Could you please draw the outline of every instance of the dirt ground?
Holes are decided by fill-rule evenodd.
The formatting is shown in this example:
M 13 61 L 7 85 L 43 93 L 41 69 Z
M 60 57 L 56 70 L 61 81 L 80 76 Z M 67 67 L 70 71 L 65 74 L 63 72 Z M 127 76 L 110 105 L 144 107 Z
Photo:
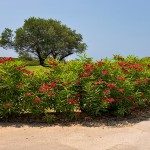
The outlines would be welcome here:
M 150 150 L 150 119 L 147 118 L 146 120 L 125 126 L 120 126 L 122 127 L 112 125 L 108 126 L 104 125 L 84 125 L 78 124 L 66 126 L 62 125 L 54 125 L 52 126 L 44 124 L 33 124 L 11 123 L 0 123 L 0 150 Z

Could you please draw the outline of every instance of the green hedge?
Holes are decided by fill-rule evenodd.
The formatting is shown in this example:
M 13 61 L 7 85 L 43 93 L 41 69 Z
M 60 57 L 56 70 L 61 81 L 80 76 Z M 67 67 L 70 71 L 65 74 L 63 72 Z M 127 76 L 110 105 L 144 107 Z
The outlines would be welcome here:
M 140 106 L 145 106 L 149 105 L 150 99 L 150 59 L 140 59 L 133 56 L 124 57 L 117 55 L 110 59 L 104 59 L 100 61 L 95 62 L 85 56 L 80 57 L 80 59 L 68 62 L 65 64 L 53 59 L 49 59 L 48 61 L 50 69 L 43 70 L 39 68 L 39 73 L 34 74 L 33 71 L 26 70 L 24 65 L 22 61 L 16 61 L 10 58 L 5 58 L 0 59 L 0 118 L 7 117 L 13 114 L 17 115 L 29 112 L 36 116 L 40 116 L 42 114 L 47 112 L 47 110 L 52 110 L 56 112 L 62 112 L 66 114 L 70 117 L 75 117 L 81 113 L 79 112 L 85 112 L 90 115 L 101 115 L 107 113 L 113 114 L 117 116 L 122 116 L 129 114 Z

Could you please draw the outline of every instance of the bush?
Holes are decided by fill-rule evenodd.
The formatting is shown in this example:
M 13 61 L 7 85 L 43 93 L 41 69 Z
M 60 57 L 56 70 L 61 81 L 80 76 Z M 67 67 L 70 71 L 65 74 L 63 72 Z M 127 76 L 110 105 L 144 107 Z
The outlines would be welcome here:
M 72 118 L 77 116 L 76 112 L 79 111 L 88 113 L 90 115 L 100 115 L 106 113 L 112 114 L 118 116 L 123 116 L 130 113 L 140 106 L 145 106 L 149 105 L 150 99 L 150 59 L 140 59 L 131 55 L 126 58 L 121 57 L 123 56 L 116 55 L 111 59 L 104 59 L 100 61 L 95 62 L 90 58 L 83 56 L 78 60 L 71 61 L 66 63 L 60 62 L 51 58 L 47 60 L 47 64 L 49 64 L 50 70 L 46 71 L 42 70 L 39 70 L 39 74 L 25 69 L 22 63 L 18 61 L 16 62 L 9 58 L 0 60 L 0 92 L 1 96 L 0 107 L 0 118 L 7 117 L 14 114 L 18 115 L 22 113 L 31 113 L 35 116 L 39 116 L 44 113 L 48 110 L 52 110 L 56 112 L 62 112 Z

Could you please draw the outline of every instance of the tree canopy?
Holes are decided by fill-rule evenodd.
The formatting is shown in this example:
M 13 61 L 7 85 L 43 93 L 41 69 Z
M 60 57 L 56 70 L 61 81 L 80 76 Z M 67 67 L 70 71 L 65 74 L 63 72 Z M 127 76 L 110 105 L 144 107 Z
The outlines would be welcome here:
M 82 42 L 83 39 L 81 34 L 77 34 L 75 30 L 71 30 L 70 28 L 65 25 L 61 24 L 61 22 L 56 20 L 50 19 L 46 20 L 46 19 L 32 17 L 26 20 L 25 19 L 23 26 L 19 28 L 14 32 L 11 29 L 7 28 L 1 33 L 0 40 L 0 46 L 4 48 L 5 49 L 15 49 L 20 55 L 23 51 L 24 52 L 31 56 L 36 57 L 39 59 L 41 65 L 45 64 L 44 63 L 44 60 L 49 56 L 56 58 L 59 60 L 62 60 L 66 58 L 66 57 L 75 53 L 81 53 L 85 51 L 87 46 L 86 45 L 86 44 Z

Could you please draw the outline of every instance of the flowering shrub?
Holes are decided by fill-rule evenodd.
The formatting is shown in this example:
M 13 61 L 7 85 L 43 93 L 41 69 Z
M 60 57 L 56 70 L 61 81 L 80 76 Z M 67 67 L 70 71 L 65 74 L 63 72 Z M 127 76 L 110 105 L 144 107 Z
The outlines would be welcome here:
M 85 112 L 91 115 L 100 115 L 104 113 L 108 113 L 118 115 L 116 116 L 123 115 L 122 116 L 130 113 L 140 106 L 149 105 L 150 99 L 150 59 L 139 59 L 135 57 L 131 56 L 124 58 L 116 54 L 113 59 L 104 59 L 97 62 L 93 62 L 91 58 L 82 57 L 78 60 L 71 61 L 66 64 L 50 58 L 48 62 L 50 69 L 47 71 L 39 70 L 39 73 L 34 73 L 33 71 L 27 70 L 21 61 L 15 61 L 11 58 L 6 58 L 0 59 L 0 117 L 7 117 L 10 115 L 18 115 L 22 113 L 31 113 L 36 116 L 40 116 L 42 114 L 47 112 L 47 110 L 50 110 L 58 112 L 63 112 L 71 118 L 79 116 L 81 112 Z

